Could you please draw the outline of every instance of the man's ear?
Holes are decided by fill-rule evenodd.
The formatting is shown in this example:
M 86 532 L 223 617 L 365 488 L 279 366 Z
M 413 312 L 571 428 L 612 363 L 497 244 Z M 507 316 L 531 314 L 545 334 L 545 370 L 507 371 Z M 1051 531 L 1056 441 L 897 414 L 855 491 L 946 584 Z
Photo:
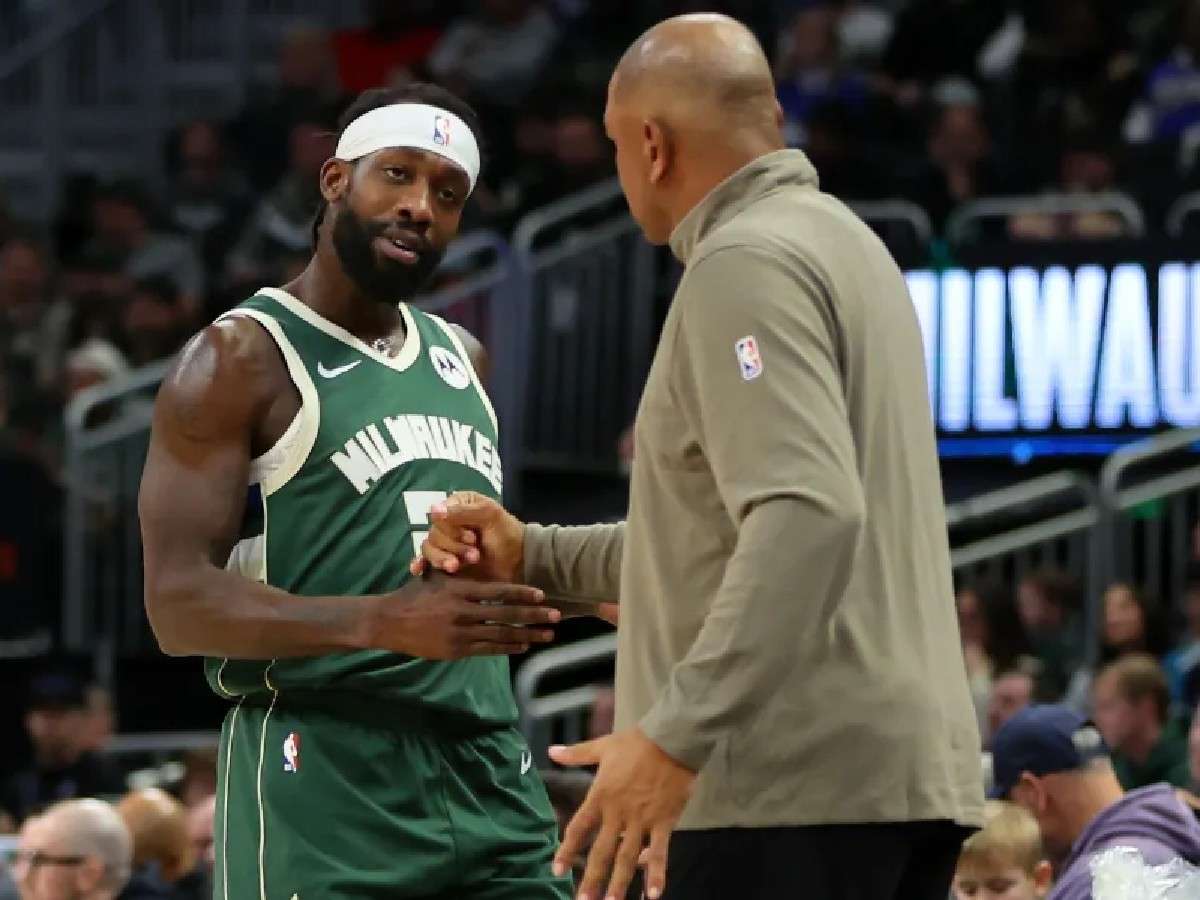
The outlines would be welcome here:
M 332 157 L 323 164 L 320 174 L 320 188 L 323 197 L 328 203 L 332 203 L 342 198 L 349 189 L 353 168 L 351 163 Z
M 643 150 L 647 163 L 648 180 L 653 184 L 658 184 L 666 177 L 673 162 L 673 146 L 669 132 L 659 120 L 650 119 L 643 122 Z
M 1036 865 L 1032 874 L 1032 878 L 1036 895 L 1039 899 L 1047 896 L 1052 885 L 1053 875 L 1053 871 L 1051 863 L 1047 860 L 1043 860 Z
M 1023 772 L 1009 795 L 1012 800 L 1035 815 L 1044 812 L 1047 798 L 1044 786 L 1041 780 L 1028 772 Z

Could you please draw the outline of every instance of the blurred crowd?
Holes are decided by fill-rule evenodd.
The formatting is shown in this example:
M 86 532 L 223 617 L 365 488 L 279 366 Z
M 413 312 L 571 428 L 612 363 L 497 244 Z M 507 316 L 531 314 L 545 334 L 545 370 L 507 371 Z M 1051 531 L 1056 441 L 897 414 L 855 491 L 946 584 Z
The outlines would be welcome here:
M 1200 0 L 832 0 L 652 0 L 491 0 L 368 2 L 368 25 L 332 32 L 305 26 L 285 35 L 270 83 L 252 92 L 246 107 L 224 120 L 183 120 L 163 148 L 167 188 L 151 192 L 148 179 L 105 180 L 82 171 L 64 183 L 58 216 L 36 226 L 6 220 L 0 233 L 0 445 L 37 447 L 52 464 L 63 405 L 75 392 L 171 354 L 188 333 L 265 283 L 284 283 L 305 265 L 320 164 L 333 152 L 335 118 L 348 99 L 365 88 L 416 78 L 437 81 L 461 93 L 483 114 L 486 169 L 463 226 L 509 229 L 524 213 L 614 174 L 601 118 L 608 75 L 623 48 L 649 23 L 681 10 L 720 9 L 751 23 L 773 59 L 788 140 L 812 156 L 827 190 L 851 201 L 901 197 L 922 206 L 938 230 L 956 206 L 982 196 L 1046 192 L 1093 193 L 1119 188 L 1137 198 L 1153 227 L 1175 196 L 1200 184 Z M 1014 215 L 1004 226 L 1008 237 L 1025 239 L 1119 236 L 1123 222 L 1106 212 Z
M 31 679 L 23 720 L 31 751 L 27 762 L 0 776 L 0 835 L 15 835 L 0 871 L 0 900 L 38 900 L 65 897 L 130 900 L 198 900 L 212 896 L 213 834 L 215 812 L 216 750 L 194 751 L 168 765 L 120 766 L 113 742 L 117 719 L 107 690 L 85 684 L 69 671 L 48 670 Z
M 1163 781 L 1200 793 L 1200 718 L 1194 715 L 1200 700 L 1200 565 L 1193 564 L 1183 596 L 1162 601 L 1123 581 L 1109 585 L 1103 593 L 1095 647 L 1086 646 L 1083 622 L 1083 594 L 1074 578 L 1054 568 L 1037 571 L 1020 580 L 1014 590 L 998 582 L 965 583 L 956 594 L 963 651 L 985 748 L 1011 716 L 1034 703 L 1055 702 L 1092 718 L 1113 754 L 1114 770 L 1127 791 Z

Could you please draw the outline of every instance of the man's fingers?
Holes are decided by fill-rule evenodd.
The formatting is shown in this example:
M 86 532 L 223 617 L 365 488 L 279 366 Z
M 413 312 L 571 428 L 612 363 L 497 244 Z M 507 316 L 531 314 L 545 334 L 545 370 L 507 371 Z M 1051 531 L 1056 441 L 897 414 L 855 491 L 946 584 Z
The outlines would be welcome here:
M 460 562 L 472 565 L 478 562 L 480 558 L 479 550 L 474 546 L 461 540 L 463 534 L 474 534 L 470 530 L 448 529 L 444 526 L 434 526 L 426 536 L 425 543 L 435 549 L 452 555 L 458 558 Z
M 641 825 L 626 825 L 616 855 L 605 897 L 623 900 L 637 869 L 639 853 L 644 840 L 644 830 Z
M 560 765 L 569 766 L 580 766 L 595 765 L 600 762 L 601 750 L 605 737 L 583 742 L 570 746 L 556 745 L 549 748 L 549 754 L 552 760 Z
M 547 626 L 557 624 L 562 618 L 558 610 L 549 607 L 537 606 L 479 605 L 473 605 L 465 613 L 464 618 L 459 620 L 468 623 L 498 624 L 505 626 Z
M 469 599 L 478 603 L 501 603 L 511 605 L 542 605 L 545 601 L 545 593 L 539 589 L 523 585 L 481 582 L 463 582 L 462 587 L 463 594 Z
M 427 565 L 427 562 L 423 556 L 418 556 L 411 561 L 409 568 L 410 574 L 416 577 L 420 577 L 423 573 Z
M 447 500 L 432 506 L 429 512 L 430 521 L 437 523 L 442 523 L 457 529 L 482 527 L 488 525 L 499 515 L 503 513 L 503 508 L 496 501 L 474 492 L 460 492 L 450 496 Z
M 555 634 L 552 630 L 546 629 L 522 628 L 505 625 L 485 625 L 476 627 L 471 630 L 472 641 L 483 642 L 533 644 L 548 643 L 554 640 Z
M 645 892 L 648 900 L 658 900 L 665 890 L 669 843 L 672 830 L 670 826 L 660 824 L 651 831 L 650 844 L 642 855 L 641 862 L 645 869 Z
M 468 645 L 467 655 L 477 656 L 482 655 L 521 655 L 529 650 L 529 644 L 498 643 L 490 642 L 475 642 Z
M 560 877 L 569 872 L 591 833 L 599 823 L 600 816 L 598 804 L 594 800 L 590 791 L 564 831 L 563 837 L 552 864 L 552 870 L 556 877 Z
M 621 840 L 620 827 L 616 820 L 606 820 L 601 829 L 588 854 L 587 862 L 577 895 L 578 900 L 599 900 L 606 895 L 601 893 L 608 881 L 609 873 L 612 869 L 614 858 Z
M 454 554 L 441 549 L 428 539 L 423 542 L 421 549 L 422 557 L 434 568 L 452 575 L 461 569 L 462 561 Z

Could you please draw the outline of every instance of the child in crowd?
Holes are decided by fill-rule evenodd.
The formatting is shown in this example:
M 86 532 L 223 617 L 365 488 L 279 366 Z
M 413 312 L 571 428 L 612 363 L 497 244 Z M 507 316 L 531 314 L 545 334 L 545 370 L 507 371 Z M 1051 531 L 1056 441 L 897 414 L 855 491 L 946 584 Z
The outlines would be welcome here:
M 988 801 L 985 811 L 984 828 L 964 842 L 954 879 L 954 900 L 1042 900 L 1048 893 L 1051 882 L 1051 866 L 1044 856 L 1038 825 L 1031 815 L 1019 806 L 1003 801 Z

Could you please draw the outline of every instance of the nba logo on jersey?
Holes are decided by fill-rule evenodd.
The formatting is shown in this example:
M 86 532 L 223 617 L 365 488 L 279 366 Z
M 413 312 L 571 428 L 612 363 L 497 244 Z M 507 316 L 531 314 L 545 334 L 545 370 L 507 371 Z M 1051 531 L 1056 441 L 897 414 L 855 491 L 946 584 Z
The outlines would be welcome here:
M 756 340 L 751 334 L 738 340 L 735 344 L 735 351 L 743 380 L 748 381 L 754 380 L 763 373 L 763 365 Z
M 283 743 L 283 754 L 284 760 L 283 767 L 283 771 L 287 773 L 295 773 L 299 771 L 300 765 L 300 735 L 294 731 L 288 734 Z
M 433 140 L 436 145 L 441 146 L 448 146 L 450 139 L 450 122 L 448 117 L 438 115 L 434 117 L 434 127 Z

